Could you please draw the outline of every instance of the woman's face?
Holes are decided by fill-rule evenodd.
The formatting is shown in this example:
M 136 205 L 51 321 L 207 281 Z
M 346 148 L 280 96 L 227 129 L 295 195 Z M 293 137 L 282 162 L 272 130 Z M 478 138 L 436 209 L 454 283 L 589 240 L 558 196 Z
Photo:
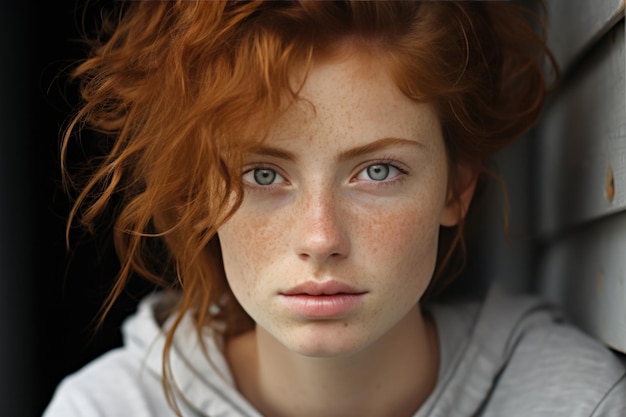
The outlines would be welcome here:
M 360 57 L 321 63 L 313 67 L 301 92 L 301 99 L 274 126 L 268 139 L 258 151 L 247 156 L 243 177 L 245 192 L 243 203 L 235 214 L 219 231 L 225 270 L 229 284 L 238 301 L 257 324 L 257 332 L 264 332 L 292 351 L 309 356 L 325 357 L 348 355 L 370 346 L 394 328 L 417 304 L 432 276 L 436 258 L 439 226 L 456 224 L 458 208 L 448 201 L 448 169 L 445 146 L 437 117 L 431 105 L 415 103 L 400 92 L 385 70 Z

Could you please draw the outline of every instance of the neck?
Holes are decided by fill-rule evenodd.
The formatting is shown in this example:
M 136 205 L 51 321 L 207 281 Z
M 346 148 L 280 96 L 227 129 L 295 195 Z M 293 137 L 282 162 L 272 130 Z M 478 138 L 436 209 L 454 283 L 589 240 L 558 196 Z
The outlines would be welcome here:
M 436 383 L 438 367 L 438 350 L 434 326 L 424 318 L 417 305 L 407 316 L 385 335 L 363 350 L 347 356 L 327 358 L 306 357 L 288 350 L 277 340 L 261 328 L 234 340 L 227 352 L 239 390 L 266 417 L 301 416 L 412 416 L 431 393 Z

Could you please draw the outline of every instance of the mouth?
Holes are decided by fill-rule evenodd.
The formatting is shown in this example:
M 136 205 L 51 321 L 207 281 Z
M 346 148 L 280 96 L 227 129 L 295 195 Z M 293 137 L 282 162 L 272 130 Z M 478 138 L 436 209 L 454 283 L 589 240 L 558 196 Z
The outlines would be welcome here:
M 367 291 L 360 290 L 343 283 L 336 281 L 317 282 L 313 281 L 308 281 L 291 288 L 284 292 L 280 292 L 281 295 L 288 296 L 323 296 L 346 295 L 358 295 L 365 294 Z
M 318 282 L 312 281 L 308 281 L 278 294 L 283 305 L 294 314 L 302 318 L 315 320 L 324 319 L 335 319 L 346 316 L 359 307 L 364 301 L 368 292 L 336 281 Z

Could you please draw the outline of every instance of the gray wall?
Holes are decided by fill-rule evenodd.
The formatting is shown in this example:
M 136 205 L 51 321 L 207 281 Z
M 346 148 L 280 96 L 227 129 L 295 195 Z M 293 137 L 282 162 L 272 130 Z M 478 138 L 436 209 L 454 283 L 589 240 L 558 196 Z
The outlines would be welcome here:
M 620 0 L 550 0 L 547 5 L 551 8 L 551 45 L 564 71 L 564 82 L 547 111 L 536 132 L 531 168 L 535 173 L 533 184 L 534 205 L 533 210 L 534 232 L 540 238 L 537 262 L 538 290 L 553 300 L 562 304 L 572 319 L 584 329 L 617 350 L 626 351 L 626 70 L 624 16 L 624 3 Z

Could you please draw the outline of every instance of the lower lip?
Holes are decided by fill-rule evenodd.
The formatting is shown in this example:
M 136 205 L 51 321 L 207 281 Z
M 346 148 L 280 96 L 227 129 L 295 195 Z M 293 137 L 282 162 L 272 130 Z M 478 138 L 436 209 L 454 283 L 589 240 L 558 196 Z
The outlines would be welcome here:
M 366 293 L 360 293 L 358 294 L 345 294 L 323 295 L 316 296 L 303 294 L 289 295 L 281 295 L 281 299 L 287 306 L 291 310 L 297 314 L 309 318 L 315 318 L 319 319 L 326 318 L 336 318 L 347 313 L 361 303 Z

